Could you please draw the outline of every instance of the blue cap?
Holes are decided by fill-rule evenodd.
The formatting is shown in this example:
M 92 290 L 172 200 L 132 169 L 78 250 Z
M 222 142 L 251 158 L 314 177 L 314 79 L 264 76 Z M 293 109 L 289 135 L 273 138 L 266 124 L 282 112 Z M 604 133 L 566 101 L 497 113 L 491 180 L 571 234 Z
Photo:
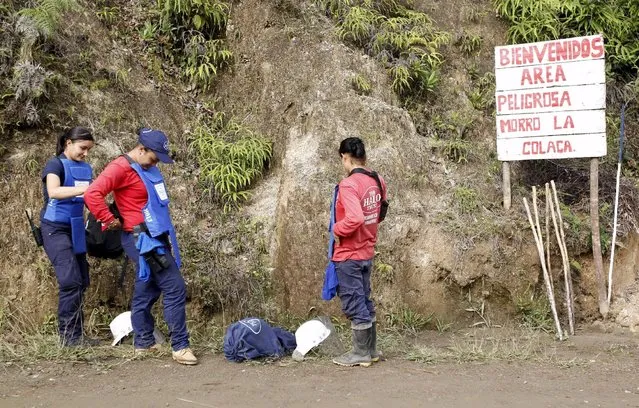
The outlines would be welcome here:
M 146 148 L 153 151 L 161 162 L 169 164 L 174 163 L 174 162 L 170 156 L 169 147 L 169 142 L 167 136 L 162 131 L 146 128 L 142 128 L 139 132 L 139 137 L 138 142 Z

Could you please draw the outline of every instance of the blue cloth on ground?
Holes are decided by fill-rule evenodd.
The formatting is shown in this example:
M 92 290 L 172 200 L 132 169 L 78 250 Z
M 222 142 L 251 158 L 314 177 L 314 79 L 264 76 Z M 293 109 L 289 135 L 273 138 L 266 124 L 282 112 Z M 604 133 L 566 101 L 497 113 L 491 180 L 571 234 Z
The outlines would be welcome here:
M 241 362 L 246 360 L 250 360 L 262 357 L 272 357 L 279 358 L 293 351 L 296 347 L 296 342 L 294 334 L 280 328 L 273 328 L 264 320 L 257 318 L 246 318 L 232 324 L 228 327 L 225 335 L 223 348 L 226 359 L 230 361 Z
M 136 247 L 140 253 L 138 264 L 138 275 L 139 279 L 145 282 L 149 282 L 151 271 L 143 255 L 154 250 L 160 255 L 166 254 L 164 247 L 166 245 L 161 241 L 144 232 L 140 234 L 136 243 Z
M 329 228 L 328 264 L 325 271 L 325 277 L 322 292 L 322 299 L 328 301 L 337 295 L 338 279 L 334 263 L 332 259 L 335 241 L 333 230 L 335 222 L 335 209 L 339 186 L 338 184 L 335 188 L 333 198 L 331 205 Z

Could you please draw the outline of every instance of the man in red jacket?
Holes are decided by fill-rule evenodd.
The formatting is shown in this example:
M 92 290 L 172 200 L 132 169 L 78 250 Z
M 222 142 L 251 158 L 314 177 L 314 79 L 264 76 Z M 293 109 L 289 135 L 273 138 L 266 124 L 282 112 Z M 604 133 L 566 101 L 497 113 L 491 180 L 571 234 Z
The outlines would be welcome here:
M 335 364 L 346 366 L 368 366 L 381 359 L 381 353 L 376 350 L 376 318 L 374 305 L 370 298 L 371 290 L 370 280 L 375 246 L 377 239 L 378 224 L 383 218 L 382 207 L 386 205 L 386 188 L 384 180 L 375 173 L 366 168 L 366 154 L 364 145 L 361 139 L 352 137 L 342 140 L 339 151 L 344 169 L 348 176 L 339 183 L 337 199 L 335 205 L 335 223 L 332 231 L 335 238 L 335 245 L 332 260 L 335 264 L 338 280 L 337 294 L 342 304 L 342 309 L 351 322 L 353 334 L 353 350 L 333 360 Z

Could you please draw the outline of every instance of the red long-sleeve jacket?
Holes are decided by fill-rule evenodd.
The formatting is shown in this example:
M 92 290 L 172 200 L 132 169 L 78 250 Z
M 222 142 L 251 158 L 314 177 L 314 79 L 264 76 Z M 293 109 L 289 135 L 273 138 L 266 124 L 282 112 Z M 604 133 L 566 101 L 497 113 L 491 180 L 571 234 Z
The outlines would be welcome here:
M 105 225 L 110 224 L 115 218 L 108 208 L 105 201 L 106 197 L 111 191 L 123 221 L 123 229 L 128 232 L 132 231 L 134 226 L 138 225 L 144 221 L 142 210 L 148 200 L 148 194 L 141 178 L 131 166 L 125 157 L 119 157 L 107 165 L 107 166 L 85 192 L 84 199 L 87 207 L 95 217 Z
M 340 237 L 340 244 L 335 246 L 332 261 L 359 260 L 368 260 L 374 258 L 374 250 L 377 239 L 378 222 L 382 199 L 386 199 L 386 183 L 380 175 L 383 193 L 379 188 L 375 179 L 362 173 L 355 173 L 344 179 L 339 184 L 339 190 L 336 205 L 336 222 L 333 229 L 334 234 Z

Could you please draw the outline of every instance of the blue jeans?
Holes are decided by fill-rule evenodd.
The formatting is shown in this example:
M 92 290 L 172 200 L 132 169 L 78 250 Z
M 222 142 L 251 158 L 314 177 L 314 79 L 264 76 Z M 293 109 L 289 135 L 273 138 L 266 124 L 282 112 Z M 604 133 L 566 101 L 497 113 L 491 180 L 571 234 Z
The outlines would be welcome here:
M 183 278 L 170 252 L 167 247 L 167 255 L 170 261 L 170 266 L 156 273 L 152 272 L 148 282 L 140 280 L 137 273 L 139 258 L 139 253 L 135 245 L 135 239 L 132 233 L 122 232 L 122 245 L 127 255 L 136 265 L 136 278 L 132 303 L 132 324 L 135 336 L 134 343 L 136 348 L 148 348 L 156 343 L 153 335 L 154 327 L 154 319 L 151 313 L 151 309 L 162 293 L 163 297 L 164 317 L 170 331 L 171 343 L 174 352 L 189 347 L 189 336 L 186 326 L 186 286 Z
M 54 223 L 43 220 L 40 224 L 43 238 L 43 247 L 54 268 L 59 288 L 58 318 L 60 339 L 65 344 L 72 344 L 81 339 L 83 332 L 83 294 L 90 284 L 88 263 L 85 254 L 74 254 L 72 244 L 70 225 Z
M 348 260 L 335 263 L 338 280 L 338 284 L 337 295 L 339 296 L 342 306 L 342 310 L 351 322 L 353 326 L 359 326 L 362 328 L 370 327 L 370 325 L 375 318 L 375 306 L 370 298 L 371 290 L 370 280 L 372 265 L 372 260 Z

